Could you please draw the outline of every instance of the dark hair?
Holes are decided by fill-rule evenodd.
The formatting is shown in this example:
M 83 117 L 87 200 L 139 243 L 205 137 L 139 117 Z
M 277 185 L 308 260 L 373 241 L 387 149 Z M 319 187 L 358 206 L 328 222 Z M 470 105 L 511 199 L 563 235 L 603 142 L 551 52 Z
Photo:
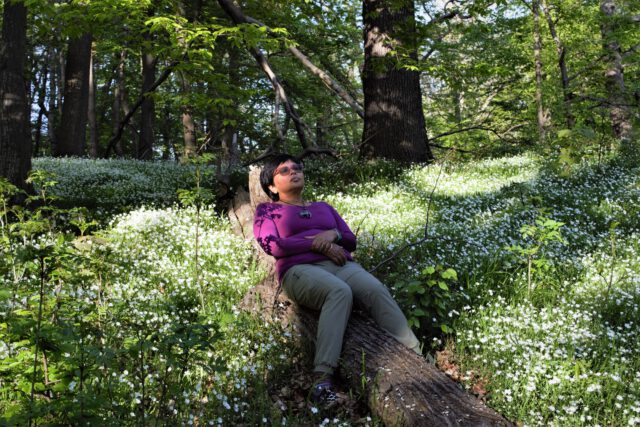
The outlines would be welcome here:
M 265 163 L 260 175 L 260 180 L 261 186 L 270 199 L 274 201 L 279 201 L 279 195 L 270 191 L 269 186 L 274 184 L 274 173 L 279 165 L 289 160 L 302 165 L 301 159 L 288 154 L 277 154 L 270 157 Z

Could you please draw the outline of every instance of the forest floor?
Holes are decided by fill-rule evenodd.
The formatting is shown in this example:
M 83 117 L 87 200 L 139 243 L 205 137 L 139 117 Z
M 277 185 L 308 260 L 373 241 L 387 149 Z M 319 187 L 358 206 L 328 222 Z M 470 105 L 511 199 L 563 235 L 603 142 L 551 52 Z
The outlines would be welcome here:
M 241 312 L 236 306 L 246 291 L 263 277 L 247 243 L 232 235 L 223 207 L 210 202 L 209 194 L 196 191 L 194 167 L 163 163 L 35 158 L 42 207 L 32 213 L 2 205 L 0 270 L 0 408 L 2 423 L 17 425 L 28 423 L 127 425 L 175 423 L 185 425 L 375 425 L 358 390 L 345 389 L 346 403 L 329 410 L 308 404 L 309 359 L 288 330 Z M 533 156 L 523 155 L 471 162 L 403 168 L 390 162 L 359 163 L 347 160 L 330 164 L 307 163 L 308 200 L 324 200 L 335 206 L 358 236 L 357 260 L 370 269 L 405 245 L 428 235 L 425 243 L 411 247 L 375 272 L 389 286 L 423 343 L 425 352 L 436 354 L 439 367 L 505 416 L 524 425 L 640 425 L 640 329 L 638 325 L 640 294 L 640 179 L 636 165 L 617 159 L 560 169 Z M 205 175 L 200 188 L 212 188 L 215 180 Z

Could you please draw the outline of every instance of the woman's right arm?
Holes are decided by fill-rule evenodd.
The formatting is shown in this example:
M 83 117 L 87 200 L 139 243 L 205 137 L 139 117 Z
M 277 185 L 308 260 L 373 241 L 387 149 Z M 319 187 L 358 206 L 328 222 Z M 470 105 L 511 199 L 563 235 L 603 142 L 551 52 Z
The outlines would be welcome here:
M 254 219 L 253 230 L 255 238 L 266 253 L 277 258 L 288 256 L 311 251 L 312 240 L 307 239 L 303 237 L 294 236 L 286 238 L 281 238 L 278 231 L 276 224 L 263 203 L 257 207 Z

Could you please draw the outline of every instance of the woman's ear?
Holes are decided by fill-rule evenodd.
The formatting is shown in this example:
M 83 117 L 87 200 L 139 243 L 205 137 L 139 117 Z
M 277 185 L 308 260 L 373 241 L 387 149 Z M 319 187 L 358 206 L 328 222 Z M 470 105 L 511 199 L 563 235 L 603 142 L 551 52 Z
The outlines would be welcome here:
M 269 187 L 268 187 L 271 192 L 275 194 L 278 194 L 277 187 L 276 189 L 275 185 L 269 185 Z

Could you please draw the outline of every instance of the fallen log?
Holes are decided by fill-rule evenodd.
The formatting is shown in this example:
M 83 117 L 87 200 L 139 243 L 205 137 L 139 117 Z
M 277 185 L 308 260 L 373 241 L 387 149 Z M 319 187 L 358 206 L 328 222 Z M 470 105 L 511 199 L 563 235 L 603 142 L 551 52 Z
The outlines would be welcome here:
M 508 426 L 512 424 L 479 400 L 425 359 L 403 346 L 362 313 L 353 312 L 344 339 L 339 371 L 342 378 L 354 389 L 362 389 L 363 383 L 370 411 L 388 426 Z M 269 200 L 259 185 L 259 168 L 252 167 L 249 176 L 249 194 L 243 189 L 239 189 L 229 209 L 229 216 L 235 233 L 253 242 L 259 262 L 268 273 L 266 278 L 248 292 L 243 301 L 243 308 L 292 325 L 305 340 L 315 341 L 318 317 L 318 312 L 298 306 L 279 293 L 273 259 L 265 254 L 256 243 L 252 233 L 253 215 L 257 204 Z

